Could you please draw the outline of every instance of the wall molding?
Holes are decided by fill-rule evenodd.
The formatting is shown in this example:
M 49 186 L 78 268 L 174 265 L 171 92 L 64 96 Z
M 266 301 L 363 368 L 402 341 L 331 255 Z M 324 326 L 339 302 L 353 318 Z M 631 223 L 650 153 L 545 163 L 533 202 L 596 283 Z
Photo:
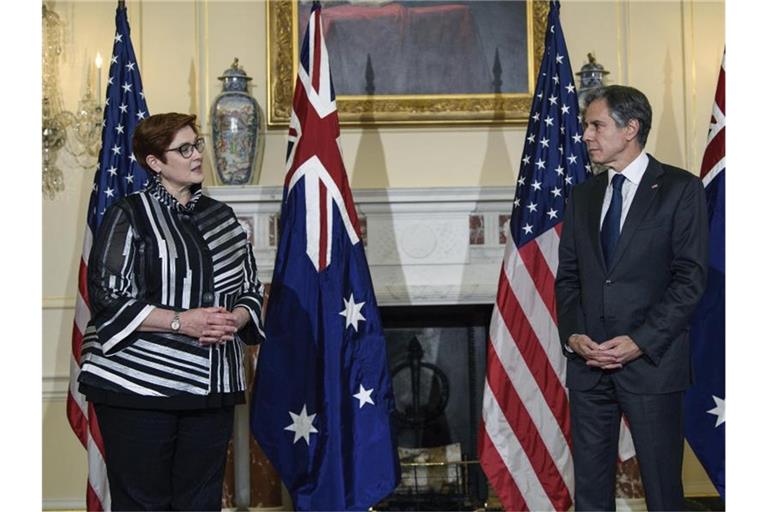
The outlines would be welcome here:
M 42 297 L 42 310 L 57 309 L 74 309 L 76 300 L 74 296 L 52 296 L 48 297 Z
M 85 512 L 86 508 L 85 500 L 57 499 L 44 498 L 42 501 L 42 510 L 49 510 L 63 512 Z
M 420 188 L 357 189 L 353 193 L 358 214 L 365 219 L 367 238 L 365 250 L 378 303 L 382 305 L 487 304 L 494 303 L 505 245 L 500 240 L 500 219 L 511 213 L 515 187 L 437 187 Z M 240 220 L 250 224 L 253 234 L 254 251 L 262 282 L 271 282 L 276 250 L 274 235 L 274 219 L 280 213 L 283 187 L 241 186 L 218 186 L 205 189 L 210 196 L 231 206 Z M 470 217 L 476 224 L 477 237 L 470 243 Z
M 697 93 L 694 29 L 694 2 L 680 2 L 681 14 L 681 38 L 683 69 L 682 92 L 684 100 L 683 117 L 683 124 L 685 128 L 683 131 L 685 168 L 697 174 L 698 166 L 694 160 L 698 154 L 695 142 L 698 140 L 697 111 L 696 107 Z
M 69 387 L 69 374 L 64 375 L 42 376 L 42 401 L 55 402 L 65 401 L 66 399 Z

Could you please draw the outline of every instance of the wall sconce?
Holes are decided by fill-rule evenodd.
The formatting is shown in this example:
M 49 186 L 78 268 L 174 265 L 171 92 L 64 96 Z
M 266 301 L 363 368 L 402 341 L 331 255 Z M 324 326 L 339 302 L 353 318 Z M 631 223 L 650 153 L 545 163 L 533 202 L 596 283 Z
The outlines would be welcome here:
M 51 199 L 64 189 L 63 174 L 56 164 L 57 152 L 63 148 L 74 157 L 77 165 L 85 169 L 95 166 L 101 143 L 101 131 L 103 119 L 103 113 L 100 99 L 100 84 L 101 56 L 97 54 L 96 65 L 99 78 L 98 97 L 94 97 L 91 90 L 91 66 L 88 64 L 88 76 L 85 95 L 79 101 L 77 109 L 74 113 L 64 110 L 58 82 L 59 71 L 58 64 L 59 57 L 62 52 L 62 21 L 58 14 L 44 2 L 43 7 L 43 87 L 42 110 L 42 189 L 45 196 Z

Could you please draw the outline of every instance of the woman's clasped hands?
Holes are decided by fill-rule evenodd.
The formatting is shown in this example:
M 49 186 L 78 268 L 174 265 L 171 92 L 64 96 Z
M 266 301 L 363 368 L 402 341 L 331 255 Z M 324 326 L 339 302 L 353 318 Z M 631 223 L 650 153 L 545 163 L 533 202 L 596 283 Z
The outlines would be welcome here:
M 181 313 L 179 316 L 181 324 L 181 331 L 186 335 L 197 338 L 200 343 L 204 345 L 215 344 L 223 344 L 234 339 L 235 334 L 238 329 L 238 323 L 237 316 L 233 313 L 222 307 L 204 307 L 187 310 Z

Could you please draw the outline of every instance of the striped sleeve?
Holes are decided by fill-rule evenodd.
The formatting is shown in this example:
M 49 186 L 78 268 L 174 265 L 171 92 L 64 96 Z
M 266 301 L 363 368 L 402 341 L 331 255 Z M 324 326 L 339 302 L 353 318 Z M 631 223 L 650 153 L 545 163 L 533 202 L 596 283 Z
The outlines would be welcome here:
M 89 258 L 88 273 L 88 296 L 93 322 L 105 355 L 111 355 L 130 345 L 133 339 L 132 335 L 156 306 L 136 298 L 133 268 L 136 255 L 136 249 L 133 243 L 134 234 L 128 213 L 116 204 L 108 210 L 94 240 Z
M 239 295 L 234 304 L 234 307 L 243 307 L 249 312 L 252 321 L 247 324 L 239 333 L 240 337 L 246 344 L 253 345 L 261 343 L 265 338 L 262 319 L 262 309 L 264 290 L 264 286 L 258 279 L 256 263 L 251 243 L 246 243 L 246 255 L 244 263 L 244 275 L 243 284 Z

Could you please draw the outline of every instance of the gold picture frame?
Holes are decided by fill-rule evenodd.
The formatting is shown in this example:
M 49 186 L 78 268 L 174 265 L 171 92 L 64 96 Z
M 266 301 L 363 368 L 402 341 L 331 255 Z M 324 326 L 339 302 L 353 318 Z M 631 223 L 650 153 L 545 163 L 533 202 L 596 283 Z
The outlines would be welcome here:
M 504 124 L 523 125 L 527 122 L 537 74 L 543 52 L 548 10 L 548 3 L 543 1 L 525 0 L 526 8 L 527 90 L 521 92 L 476 94 L 344 95 L 337 93 L 336 99 L 340 122 L 345 125 L 477 124 Z M 298 66 L 299 5 L 297 0 L 268 0 L 267 6 L 268 62 L 268 103 L 267 122 L 270 127 L 287 126 L 290 119 L 294 84 Z

